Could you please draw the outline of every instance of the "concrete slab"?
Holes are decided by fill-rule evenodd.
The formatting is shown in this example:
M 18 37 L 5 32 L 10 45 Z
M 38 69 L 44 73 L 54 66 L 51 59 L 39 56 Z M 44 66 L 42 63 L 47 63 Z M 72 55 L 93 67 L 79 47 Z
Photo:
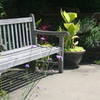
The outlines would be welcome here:
M 90 65 L 79 65 L 81 66 L 77 69 L 71 70 L 64 70 L 64 73 L 60 74 L 54 74 L 45 78 L 41 79 L 34 89 L 33 88 L 29 95 L 26 99 L 27 100 L 100 100 L 100 66 L 92 64 L 93 65 L 88 64 Z M 15 91 L 9 94 L 10 99 L 8 100 L 24 100 L 23 98 L 25 95 L 25 91 L 28 91 L 29 87 L 33 84 L 30 84 L 30 86 L 22 87 L 24 88 Z

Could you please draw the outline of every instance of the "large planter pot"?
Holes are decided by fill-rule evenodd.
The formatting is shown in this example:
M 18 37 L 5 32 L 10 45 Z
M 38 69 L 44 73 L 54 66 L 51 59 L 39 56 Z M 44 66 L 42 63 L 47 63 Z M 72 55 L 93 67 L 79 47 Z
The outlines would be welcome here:
M 79 66 L 79 64 L 82 59 L 83 55 L 85 52 L 86 51 L 82 51 L 80 52 L 64 52 L 64 68 L 71 69 L 80 67 Z

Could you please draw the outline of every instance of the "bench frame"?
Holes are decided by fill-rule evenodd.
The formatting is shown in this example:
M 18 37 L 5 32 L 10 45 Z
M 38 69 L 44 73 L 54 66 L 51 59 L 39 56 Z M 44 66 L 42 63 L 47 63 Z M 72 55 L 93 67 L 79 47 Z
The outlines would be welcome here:
M 58 53 L 61 57 L 62 55 L 62 59 L 59 59 L 59 72 L 61 73 L 63 72 L 64 56 L 64 36 L 68 35 L 68 33 L 66 32 L 49 31 L 47 31 L 37 30 L 35 24 L 35 19 L 33 14 L 29 15 L 32 17 L 23 18 L 9 19 L 0 20 L 0 43 L 5 45 L 7 48 L 7 46 L 9 44 L 9 45 L 6 51 L 0 52 L 1 57 L 0 59 L 0 72 L 9 68 L 14 67 L 14 65 L 13 67 L 11 63 L 8 68 L 7 65 L 4 65 L 4 61 L 8 61 L 9 58 L 8 55 L 11 56 L 15 54 L 15 56 L 17 56 L 16 52 L 21 50 L 21 52 L 26 52 L 24 48 L 30 48 L 30 46 L 34 45 L 38 45 L 37 39 L 37 35 L 54 35 L 58 37 L 59 39 L 59 45 L 60 49 L 56 51 L 55 52 L 56 48 L 57 47 L 52 47 L 55 48 L 55 50 L 51 52 L 53 53 L 48 54 L 48 56 L 53 54 Z M 18 39 L 21 37 L 17 35 L 19 34 L 20 35 L 18 32 L 19 32 L 18 28 L 19 24 L 22 24 L 21 29 L 22 27 L 21 31 L 27 31 L 28 29 L 28 32 L 29 32 L 29 29 L 28 28 L 26 29 L 27 24 L 28 22 L 32 24 L 30 24 L 31 26 L 31 32 L 30 32 L 32 37 L 30 37 L 32 39 L 29 39 L 29 34 L 30 33 L 28 33 L 26 32 L 27 33 L 26 36 L 26 40 L 24 39 L 25 37 L 22 39 L 24 40 L 19 39 L 21 40 L 18 42 Z M 25 41 L 23 43 L 27 41 L 27 45 L 23 47 L 21 42 L 20 41 Z M 40 50 L 44 50 L 45 49 L 49 51 L 51 49 L 49 48 L 37 47 L 40 48 L 42 49 Z M 44 54 L 44 55 L 37 58 L 38 59 L 42 58 L 47 55 Z M 21 32 L 22 36 L 24 36 L 24 32 Z M 30 61 L 37 60 L 35 59 L 36 58 L 30 60 Z M 33 49 L 30 50 L 34 50 L 32 51 L 35 52 L 33 47 Z M 22 62 L 24 63 L 20 63 L 22 64 L 26 63 L 26 62 Z M 21 65 L 19 64 L 14 64 L 17 65 Z M 7 45 L 7 43 L 8 41 L 9 43 Z M 3 59 L 2 57 L 3 55 L 4 57 Z M 16 61 L 14 58 L 14 62 Z M 28 59 L 27 61 L 28 63 L 29 61 Z M 6 36 L 7 34 L 8 36 L 8 37 Z M 3 36 L 3 41 L 2 39 Z M 1 29 L 2 27 L 2 31 Z M 38 48 L 37 50 L 39 50 Z M 11 26 L 8 26 L 9 25 Z M 9 27 L 11 28 L 8 28 Z

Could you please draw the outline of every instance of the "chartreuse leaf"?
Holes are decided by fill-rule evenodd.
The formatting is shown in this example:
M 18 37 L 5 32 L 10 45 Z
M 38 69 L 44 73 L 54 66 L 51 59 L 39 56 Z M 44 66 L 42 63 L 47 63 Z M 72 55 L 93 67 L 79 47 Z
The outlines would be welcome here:
M 67 51 L 76 52 L 79 51 L 77 52 L 81 51 L 85 51 L 86 50 L 82 47 L 76 46 L 74 48 L 66 49 L 65 47 L 64 51 Z
M 42 20 L 43 19 L 39 19 L 36 23 L 36 27 L 38 27 L 40 24 Z
M 72 35 L 76 34 L 75 33 L 75 25 L 72 23 L 71 23 L 68 29 L 68 32 Z
M 48 44 L 44 44 L 41 46 L 46 47 L 52 47 L 52 45 L 47 43 Z
M 74 35 L 77 34 L 78 30 L 79 32 L 80 26 L 79 24 L 74 25 L 73 23 L 64 23 L 65 28 L 67 29 L 69 33 Z
M 72 23 L 64 23 L 65 28 L 67 29 L 70 34 L 71 35 L 75 33 L 75 25 Z
M 60 11 L 63 18 L 65 22 L 66 22 L 70 23 L 71 22 L 76 18 L 77 18 L 77 13 L 67 13 L 66 11 L 62 11 L 62 8 L 61 11 Z
M 64 23 L 65 28 L 68 29 L 72 23 Z
M 63 19 L 66 23 L 69 22 L 70 22 L 70 18 L 69 14 L 65 11 L 62 11 L 62 8 L 60 12 L 61 12 L 61 15 Z
M 67 14 L 65 10 L 63 13 L 63 14 L 65 18 L 67 21 L 68 22 L 70 22 L 70 17 L 68 13 Z
M 76 17 L 77 19 L 77 13 L 68 13 L 68 14 L 70 18 L 70 22 L 72 22 Z

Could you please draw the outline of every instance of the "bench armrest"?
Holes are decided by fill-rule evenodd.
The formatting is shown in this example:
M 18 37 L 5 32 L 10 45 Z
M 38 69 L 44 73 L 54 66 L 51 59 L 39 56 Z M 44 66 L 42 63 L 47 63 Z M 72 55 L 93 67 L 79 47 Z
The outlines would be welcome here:
M 55 31 L 48 31 L 38 30 L 34 30 L 34 34 L 39 35 L 37 34 L 44 35 L 53 35 L 60 36 L 64 36 L 68 35 L 68 32 L 64 31 L 63 32 Z

